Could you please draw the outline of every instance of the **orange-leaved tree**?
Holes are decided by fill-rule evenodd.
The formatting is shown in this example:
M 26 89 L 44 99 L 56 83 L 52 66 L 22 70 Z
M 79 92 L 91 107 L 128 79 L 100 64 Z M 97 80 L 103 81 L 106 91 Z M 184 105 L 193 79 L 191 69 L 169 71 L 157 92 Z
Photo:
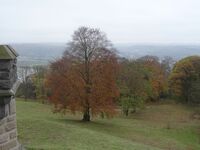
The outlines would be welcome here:
M 55 112 L 66 112 L 69 108 L 74 114 L 77 110 L 83 113 L 83 121 L 90 121 L 91 117 L 91 114 L 94 115 L 102 114 L 108 116 L 108 117 L 114 115 L 115 111 L 115 102 L 118 96 L 118 89 L 116 83 L 117 74 L 118 68 L 118 64 L 115 50 L 112 47 L 111 43 L 107 39 L 106 35 L 98 29 L 89 28 L 85 27 L 81 27 L 76 31 L 75 31 L 72 37 L 72 41 L 68 43 L 67 49 L 64 53 L 62 58 L 52 63 L 51 62 L 50 70 L 47 76 L 47 80 L 46 84 L 50 90 L 49 100 L 55 105 Z
M 149 55 L 142 57 L 138 59 L 138 63 L 139 61 L 142 65 L 143 63 L 144 77 L 144 78 L 147 82 L 146 89 L 148 89 L 147 92 L 150 100 L 153 101 L 159 100 L 162 94 L 165 90 L 165 82 L 164 71 L 162 67 L 158 57 L 154 56 L 150 56 Z
M 174 67 L 170 76 L 170 88 L 173 95 L 176 98 L 182 102 L 184 102 L 190 104 L 200 104 L 200 56 L 190 56 L 185 58 L 184 58 L 177 62 Z

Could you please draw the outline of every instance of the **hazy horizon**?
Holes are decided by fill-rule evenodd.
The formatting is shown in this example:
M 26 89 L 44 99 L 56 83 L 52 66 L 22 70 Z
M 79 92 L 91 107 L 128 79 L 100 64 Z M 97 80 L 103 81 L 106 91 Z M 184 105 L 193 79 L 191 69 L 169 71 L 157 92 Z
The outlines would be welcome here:
M 113 44 L 116 49 L 119 56 L 130 58 L 138 58 L 146 55 L 150 55 L 157 56 L 162 59 L 166 56 L 170 56 L 176 60 L 180 60 L 182 58 L 193 55 L 200 55 L 200 45 L 168 45 L 164 44 L 164 45 L 160 44 L 160 45 L 156 44 L 152 45 L 138 44 L 139 45 L 133 44 Z M 44 63 L 48 63 L 49 60 L 53 60 L 57 58 L 61 57 L 66 47 L 65 43 L 38 43 L 40 44 L 32 43 L 21 44 L 17 43 L 19 44 L 11 44 L 12 47 L 20 54 L 19 61 L 21 62 L 23 61 L 26 65 L 28 61 L 30 64 L 38 64 L 38 61 L 43 64 Z

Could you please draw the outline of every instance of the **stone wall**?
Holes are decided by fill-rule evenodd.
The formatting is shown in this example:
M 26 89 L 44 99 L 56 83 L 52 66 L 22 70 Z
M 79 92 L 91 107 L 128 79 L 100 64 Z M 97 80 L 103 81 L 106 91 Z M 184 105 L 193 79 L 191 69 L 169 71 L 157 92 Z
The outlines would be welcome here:
M 6 104 L 4 108 L 5 114 L 7 116 L 0 120 L 0 150 L 20 150 L 21 148 L 21 147 L 17 140 L 16 116 L 15 99 L 12 97 L 9 104 Z
M 17 89 L 19 85 L 19 82 L 17 76 L 17 66 L 16 68 L 17 58 L 16 60 L 17 55 L 12 48 L 7 45 L 0 45 L 0 150 L 21 150 L 22 148 L 18 142 L 17 139 L 17 132 L 16 115 L 15 94 Z

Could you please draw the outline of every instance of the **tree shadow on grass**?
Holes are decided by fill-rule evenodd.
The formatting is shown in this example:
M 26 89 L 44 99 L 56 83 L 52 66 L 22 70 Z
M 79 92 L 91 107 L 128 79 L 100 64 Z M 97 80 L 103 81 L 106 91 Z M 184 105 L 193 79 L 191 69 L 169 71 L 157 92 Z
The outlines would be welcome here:
M 96 131 L 99 131 L 103 129 L 103 130 L 107 132 L 112 131 L 116 129 L 116 130 L 118 129 L 118 125 L 114 124 L 113 123 L 104 121 L 98 120 L 87 122 L 81 121 L 83 120 L 73 119 L 63 118 L 61 119 L 51 118 L 52 121 L 57 122 L 68 125 L 78 126 L 79 127 L 88 129 Z
M 80 120 L 81 119 L 76 119 L 62 118 L 61 119 L 59 118 L 60 119 L 51 118 L 51 120 L 58 121 L 59 122 L 72 124 L 77 125 L 89 125 L 93 126 L 91 125 L 98 126 L 113 126 L 113 124 L 108 122 L 103 121 L 103 118 L 101 122 L 101 120 L 93 120 L 88 122 Z

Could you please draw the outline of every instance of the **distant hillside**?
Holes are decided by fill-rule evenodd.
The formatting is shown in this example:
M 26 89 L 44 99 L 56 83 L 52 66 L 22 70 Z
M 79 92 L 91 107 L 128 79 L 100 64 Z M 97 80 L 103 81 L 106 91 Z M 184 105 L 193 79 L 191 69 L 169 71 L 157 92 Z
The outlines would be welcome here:
M 128 45 L 122 44 L 124 45 L 117 45 L 117 47 L 120 53 L 121 54 L 126 57 L 130 57 L 137 58 L 146 55 L 154 55 L 159 57 L 162 58 L 165 56 L 170 56 L 175 59 L 178 60 L 187 56 L 194 55 L 200 55 L 200 45 Z
M 116 44 L 115 47 L 118 51 L 121 56 L 131 58 L 137 58 L 146 55 L 155 55 L 161 58 L 165 56 L 170 56 L 177 60 L 187 56 L 194 55 L 200 55 L 200 45 L 144 45 L 124 44 Z M 27 65 L 44 64 L 48 64 L 49 62 L 54 60 L 62 56 L 63 53 L 66 48 L 66 44 L 62 43 L 45 43 L 43 44 L 11 44 L 17 51 L 20 55 L 19 60 L 19 64 L 22 65 Z
M 20 56 L 19 57 L 19 61 L 18 61 L 20 65 L 29 65 L 44 64 L 48 64 L 50 60 L 51 61 L 54 60 L 62 56 L 63 53 L 65 49 L 65 45 L 64 43 L 62 44 L 11 44 L 12 47 L 18 52 Z

